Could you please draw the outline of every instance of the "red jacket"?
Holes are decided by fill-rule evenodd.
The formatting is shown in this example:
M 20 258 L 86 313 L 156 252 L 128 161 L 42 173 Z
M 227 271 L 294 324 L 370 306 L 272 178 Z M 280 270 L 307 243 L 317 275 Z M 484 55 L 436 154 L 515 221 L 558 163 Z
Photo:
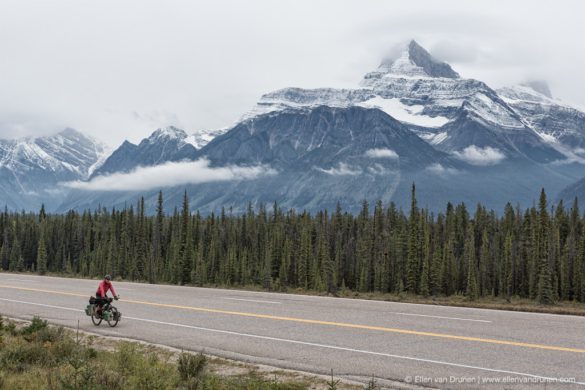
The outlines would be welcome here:
M 110 281 L 104 280 L 99 284 L 96 294 L 97 295 L 103 297 L 105 297 L 107 292 L 110 290 L 114 296 L 118 296 L 117 295 L 114 288 L 112 283 Z

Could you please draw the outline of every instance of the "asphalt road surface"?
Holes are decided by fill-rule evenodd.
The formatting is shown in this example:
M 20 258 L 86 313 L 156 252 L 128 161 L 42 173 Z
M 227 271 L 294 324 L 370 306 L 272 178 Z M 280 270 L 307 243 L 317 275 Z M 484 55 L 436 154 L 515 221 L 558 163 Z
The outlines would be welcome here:
M 380 385 L 390 386 L 399 383 L 442 388 L 585 388 L 585 317 L 540 314 L 294 295 L 285 294 L 114 282 L 121 299 L 115 304 L 124 315 L 118 327 L 110 328 L 105 322 L 96 328 L 83 311 L 90 295 L 95 293 L 99 281 L 0 273 L 0 315 L 29 319 L 37 315 L 55 324 L 76 328 L 79 319 L 80 329 L 106 335 L 129 338 L 255 363 L 328 375 L 332 368 L 336 376 L 366 382 L 374 375 Z

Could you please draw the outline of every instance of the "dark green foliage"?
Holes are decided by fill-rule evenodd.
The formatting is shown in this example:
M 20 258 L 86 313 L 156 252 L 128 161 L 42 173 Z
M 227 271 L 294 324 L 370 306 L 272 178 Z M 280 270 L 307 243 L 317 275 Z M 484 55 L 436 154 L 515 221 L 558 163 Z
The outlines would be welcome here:
M 177 366 L 180 378 L 184 382 L 191 388 L 196 388 L 202 379 L 207 363 L 207 359 L 203 354 L 194 355 L 186 353 L 181 353 L 177 362 Z
M 37 262 L 37 271 L 40 275 L 44 275 L 47 271 L 47 256 L 44 238 L 43 234 L 41 233 L 38 246 L 36 264 Z
M 37 332 L 43 329 L 47 328 L 48 324 L 46 320 L 43 320 L 38 317 L 35 316 L 31 322 L 30 324 L 23 328 L 22 327 L 21 333 L 25 335 L 32 334 Z
M 477 271 L 477 265 L 473 226 L 469 223 L 464 248 L 464 260 L 467 266 L 467 273 L 466 296 L 471 300 L 475 300 L 479 297 L 479 293 Z
M 366 292 L 414 293 L 431 296 L 465 294 L 471 299 L 488 296 L 532 298 L 544 303 L 566 300 L 585 301 L 585 232 L 583 220 L 576 200 L 569 211 L 563 204 L 550 208 L 543 190 L 538 206 L 522 211 L 508 204 L 501 217 L 479 205 L 472 217 L 464 205 L 448 204 L 445 212 L 434 215 L 418 206 L 413 185 L 411 208 L 406 214 L 391 204 L 385 206 L 378 201 L 372 211 L 367 201 L 358 215 L 344 213 L 339 204 L 332 214 L 324 211 L 313 214 L 291 210 L 285 212 L 275 204 L 269 209 L 262 205 L 255 209 L 250 205 L 243 215 L 235 215 L 229 210 L 206 216 L 190 213 L 188 193 L 183 197 L 183 208 L 165 216 L 162 192 L 159 194 L 156 215 L 145 215 L 144 200 L 122 210 L 71 211 L 64 215 L 11 213 L 6 210 L 0 213 L 0 264 L 4 270 L 50 272 L 99 277 L 109 273 L 118 278 L 180 284 L 246 286 L 253 285 L 276 290 L 302 288 L 335 294 L 339 289 Z

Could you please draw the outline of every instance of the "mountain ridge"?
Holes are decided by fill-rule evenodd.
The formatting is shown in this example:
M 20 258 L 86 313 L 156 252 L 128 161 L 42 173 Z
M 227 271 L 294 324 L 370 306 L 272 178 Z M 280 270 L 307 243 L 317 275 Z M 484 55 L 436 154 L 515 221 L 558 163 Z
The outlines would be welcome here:
M 356 88 L 285 88 L 263 94 L 256 105 L 229 128 L 192 134 L 173 126 L 158 129 L 137 144 L 125 141 L 104 160 L 97 159 L 85 171 L 90 180 L 113 174 L 131 175 L 139 168 L 154 167 L 168 163 L 199 162 L 198 167 L 209 165 L 206 169 L 222 169 L 268 167 L 275 174 L 165 188 L 166 198 L 171 208 L 180 204 L 185 188 L 189 192 L 192 207 L 203 212 L 219 211 L 224 206 L 239 210 L 252 204 L 277 202 L 286 207 L 311 210 L 333 207 L 340 201 L 351 211 L 360 206 L 362 200 L 392 202 L 407 208 L 410 185 L 416 181 L 422 201 L 432 210 L 441 209 L 448 202 L 482 203 L 496 210 L 508 203 L 530 204 L 542 186 L 554 195 L 581 177 L 585 160 L 585 114 L 553 98 L 548 87 L 540 82 L 496 89 L 479 80 L 464 78 L 449 65 L 436 59 L 414 40 L 393 58 L 384 60 L 377 69 L 366 74 Z M 65 190 L 59 186 L 62 202 L 54 209 L 60 212 L 106 205 L 121 207 L 144 196 L 152 210 L 159 188 L 145 191 L 112 192 L 107 189 L 93 193 L 79 189 Z M 6 175 L 5 180 L 18 187 L 17 182 Z M 6 192 L 7 200 L 17 196 Z M 75 180 L 87 180 L 79 175 Z

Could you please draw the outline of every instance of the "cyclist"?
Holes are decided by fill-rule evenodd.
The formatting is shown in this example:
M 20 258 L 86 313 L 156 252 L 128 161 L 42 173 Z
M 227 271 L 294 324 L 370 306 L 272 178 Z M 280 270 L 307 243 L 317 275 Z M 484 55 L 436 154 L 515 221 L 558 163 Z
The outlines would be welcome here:
M 120 295 L 117 295 L 113 285 L 111 282 L 111 275 L 106 275 L 101 283 L 100 283 L 96 292 L 96 296 L 97 314 L 101 317 L 103 305 L 108 302 L 107 291 L 111 291 L 114 296 L 114 299 L 118 300 Z

